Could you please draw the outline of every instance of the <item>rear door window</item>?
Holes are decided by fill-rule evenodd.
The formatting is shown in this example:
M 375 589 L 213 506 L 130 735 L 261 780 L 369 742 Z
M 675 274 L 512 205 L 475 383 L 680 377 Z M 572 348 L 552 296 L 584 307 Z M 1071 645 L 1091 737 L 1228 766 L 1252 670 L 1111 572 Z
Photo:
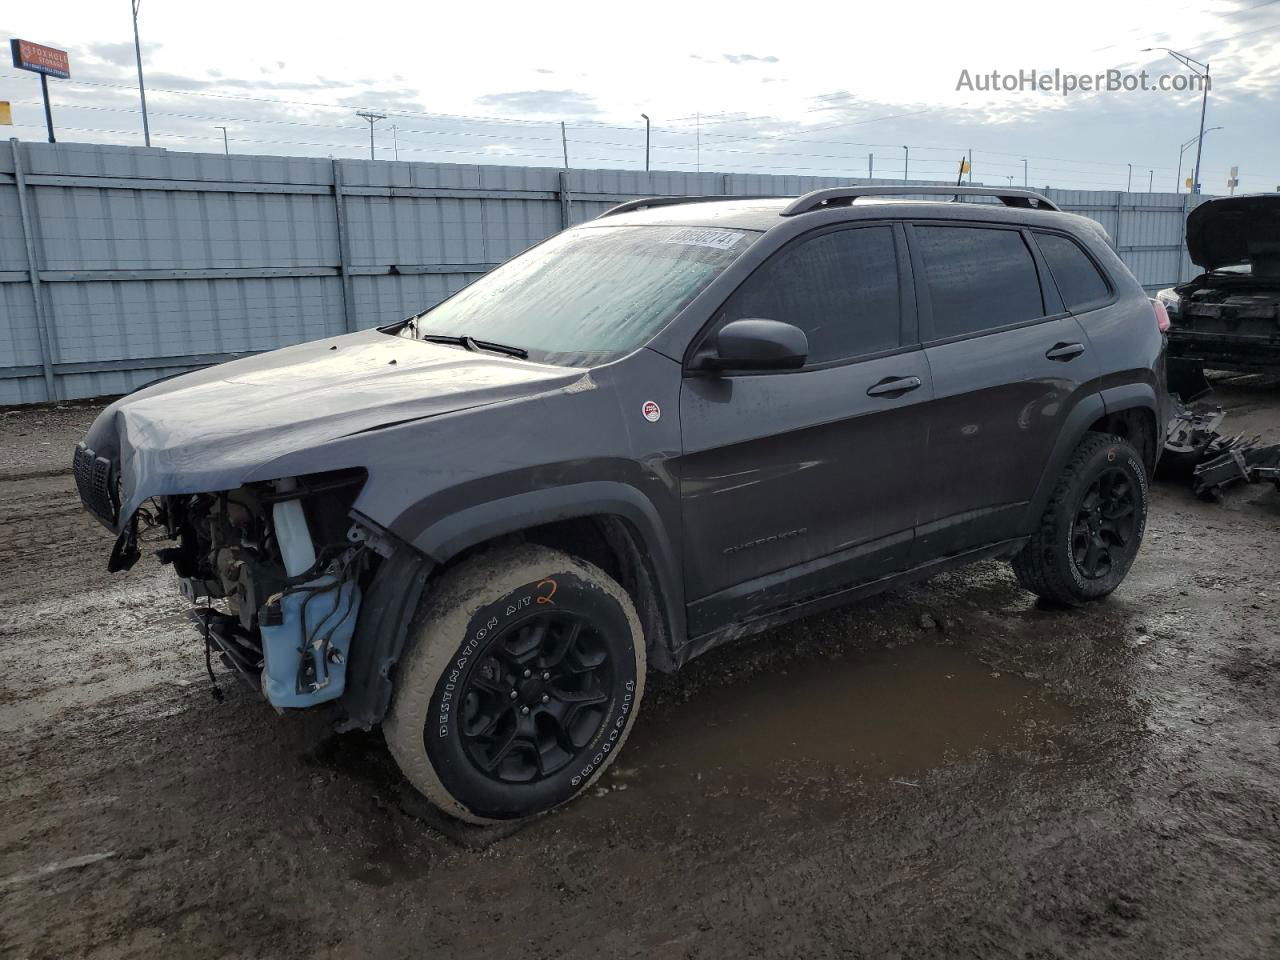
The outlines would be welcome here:
M 1034 260 L 1020 232 L 1012 229 L 941 225 L 915 225 L 913 229 L 913 242 L 924 267 L 925 281 L 931 302 L 933 326 L 931 339 L 946 339 L 1037 319 L 1044 315 L 1044 304 Z
M 1073 240 L 1059 235 L 1036 233 L 1035 237 L 1067 309 L 1076 312 L 1090 309 L 1107 301 L 1111 295 L 1111 288 L 1094 263 Z
M 900 345 L 901 307 L 895 240 L 891 226 L 873 226 L 838 230 L 800 240 L 783 249 L 749 277 L 727 302 L 724 319 L 763 318 L 790 323 L 804 330 L 809 341 L 809 365 L 854 358 L 895 348 Z

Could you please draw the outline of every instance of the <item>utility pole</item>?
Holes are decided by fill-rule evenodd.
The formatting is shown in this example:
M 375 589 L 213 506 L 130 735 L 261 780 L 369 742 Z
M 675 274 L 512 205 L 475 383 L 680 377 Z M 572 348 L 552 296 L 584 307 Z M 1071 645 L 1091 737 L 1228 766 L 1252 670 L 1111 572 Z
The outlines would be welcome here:
M 1024 158 L 1022 162 L 1024 169 L 1024 188 L 1028 188 L 1028 161 Z
M 371 112 L 357 111 L 356 115 L 362 117 L 368 121 L 370 129 L 370 160 L 375 159 L 374 135 L 374 126 L 377 121 L 387 118 L 385 115 L 378 114 Z
M 394 123 L 391 128 L 393 136 L 393 143 L 394 159 L 398 161 L 398 148 L 397 127 Z
M 645 171 L 650 172 L 650 118 L 645 112 L 640 115 L 645 121 Z
M 869 152 L 868 159 L 868 179 L 874 179 L 874 155 Z
M 903 146 L 904 152 L 904 173 L 903 177 L 904 181 L 909 180 L 909 146 L 905 145 Z
M 1156 50 L 1161 50 L 1168 53 L 1201 78 L 1203 91 L 1196 159 L 1192 191 L 1195 195 L 1201 193 L 1201 183 L 1200 178 L 1202 146 L 1205 132 L 1205 123 L 1207 107 L 1207 97 L 1210 86 L 1210 65 L 1206 62 L 1199 61 L 1187 55 L 1166 47 L 1144 48 L 1142 52 L 1150 52 Z
M 971 147 L 968 151 L 969 175 L 969 184 L 972 185 L 973 179 L 973 164 L 972 151 Z
M 560 125 L 562 137 L 563 163 L 565 169 L 569 169 L 569 161 L 567 147 L 567 134 L 565 122 L 561 120 Z
M 138 26 L 138 13 L 141 0 L 131 0 L 135 46 L 135 50 L 137 65 L 139 91 L 140 95 L 145 146 L 151 147 L 150 139 L 148 117 L 145 97 L 145 93 Z
M 221 130 L 224 142 L 224 153 L 229 155 L 229 148 L 227 136 L 227 126 L 215 126 L 215 129 Z
M 1154 173 L 1153 169 L 1149 169 L 1149 184 L 1148 193 L 1153 192 L 1153 183 Z

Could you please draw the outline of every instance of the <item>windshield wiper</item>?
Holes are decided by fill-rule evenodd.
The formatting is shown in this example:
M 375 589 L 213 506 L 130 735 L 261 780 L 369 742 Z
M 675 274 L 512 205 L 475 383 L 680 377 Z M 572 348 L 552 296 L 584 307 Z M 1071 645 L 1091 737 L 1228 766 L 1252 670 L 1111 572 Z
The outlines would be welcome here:
M 480 350 L 497 353 L 522 359 L 527 359 L 528 351 L 523 348 L 494 342 L 476 339 L 466 335 L 420 334 L 419 339 L 429 342 L 453 344 L 461 346 L 467 350 L 474 351 Z

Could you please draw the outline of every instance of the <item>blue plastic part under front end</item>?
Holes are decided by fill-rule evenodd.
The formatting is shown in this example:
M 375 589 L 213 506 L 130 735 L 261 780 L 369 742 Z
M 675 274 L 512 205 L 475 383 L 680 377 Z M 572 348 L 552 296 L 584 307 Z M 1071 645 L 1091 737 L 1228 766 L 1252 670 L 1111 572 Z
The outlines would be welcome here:
M 361 597 L 358 585 L 352 580 L 344 580 L 340 586 L 334 577 L 326 575 L 271 600 L 259 619 L 264 663 L 261 678 L 262 689 L 269 702 L 279 708 L 304 708 L 337 698 L 343 694 L 349 647 L 356 623 Z

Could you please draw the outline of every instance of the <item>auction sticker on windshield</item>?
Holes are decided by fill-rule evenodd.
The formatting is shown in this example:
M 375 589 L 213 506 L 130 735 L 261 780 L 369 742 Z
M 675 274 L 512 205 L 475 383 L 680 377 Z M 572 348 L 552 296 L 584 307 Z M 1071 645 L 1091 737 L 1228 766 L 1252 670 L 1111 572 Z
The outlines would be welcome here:
M 731 249 L 742 237 L 741 233 L 731 231 L 712 229 L 684 229 L 675 232 L 661 242 L 713 247 L 717 249 L 726 250 Z

